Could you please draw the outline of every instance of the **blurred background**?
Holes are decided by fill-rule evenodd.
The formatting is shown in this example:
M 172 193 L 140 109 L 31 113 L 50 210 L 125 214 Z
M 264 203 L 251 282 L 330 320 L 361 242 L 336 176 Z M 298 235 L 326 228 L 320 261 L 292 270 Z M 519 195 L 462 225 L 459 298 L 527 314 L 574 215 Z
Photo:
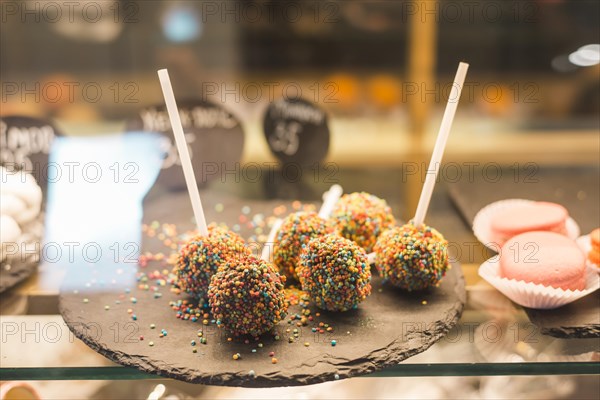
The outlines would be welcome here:
M 328 159 L 346 165 L 394 164 L 402 160 L 396 156 L 420 153 L 420 138 L 435 135 L 457 63 L 463 59 L 471 64 L 449 150 L 450 157 L 501 159 L 510 148 L 511 157 L 558 163 L 595 161 L 600 107 L 598 49 L 600 5 L 595 1 L 532 0 L 528 1 L 325 1 L 80 1 L 74 2 L 2 1 L 1 56 L 2 114 L 22 114 L 54 118 L 68 136 L 118 130 L 143 107 L 162 102 L 155 70 L 168 67 L 178 99 L 202 97 L 221 104 L 240 118 L 247 134 L 243 160 L 259 161 L 271 158 L 259 125 L 268 102 L 297 93 L 327 110 L 331 118 L 332 144 Z
M 63 134 L 73 136 L 124 132 L 143 108 L 163 103 L 156 70 L 168 67 L 177 99 L 205 99 L 226 109 L 238 118 L 245 133 L 241 163 L 263 163 L 276 161 L 264 137 L 263 120 L 268 105 L 279 98 L 299 96 L 323 108 L 329 116 L 330 144 L 326 160 L 347 171 L 386 171 L 408 163 L 428 161 L 458 62 L 467 61 L 470 68 L 444 161 L 460 163 L 495 163 L 508 167 L 532 162 L 540 166 L 598 166 L 600 149 L 600 3 L 594 0 L 452 1 L 194 1 L 123 0 L 79 1 L 0 0 L 0 117 L 19 115 L 52 120 Z M 268 392 L 194 387 L 171 382 L 170 390 L 182 398 L 199 395 L 219 398 L 276 397 L 312 398 L 330 396 L 363 398 L 375 392 L 365 391 L 367 379 L 377 379 L 378 396 L 391 398 L 423 396 L 430 398 L 496 398 L 500 393 L 533 398 L 598 396 L 598 377 L 558 379 L 488 377 L 468 378 L 368 378 L 330 384 L 328 389 L 285 390 Z M 135 384 L 71 382 L 75 394 L 93 398 L 144 397 L 157 388 L 155 381 Z M 417 201 L 421 183 L 416 175 L 403 194 L 403 218 L 410 215 Z M 453 359 L 452 350 L 420 356 L 423 362 Z M 63 383 L 37 384 L 38 389 L 59 397 Z M 413 385 L 419 388 L 400 393 L 398 389 Z M 516 392 L 506 393 L 509 380 Z M 554 391 L 532 390 L 547 386 Z

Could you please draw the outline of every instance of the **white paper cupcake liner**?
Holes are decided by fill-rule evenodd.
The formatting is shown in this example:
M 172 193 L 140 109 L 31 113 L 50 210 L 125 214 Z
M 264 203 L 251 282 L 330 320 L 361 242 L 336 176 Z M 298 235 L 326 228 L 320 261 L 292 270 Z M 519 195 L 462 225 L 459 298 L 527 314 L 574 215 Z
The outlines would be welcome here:
M 498 252 L 501 246 L 496 241 L 492 232 L 491 225 L 491 221 L 494 215 L 501 211 L 514 207 L 535 202 L 531 200 L 521 199 L 505 199 L 490 204 L 481 209 L 476 215 L 473 221 L 473 231 L 477 239 L 485 246 L 491 250 Z M 567 231 L 567 236 L 573 240 L 577 239 L 580 233 L 580 229 L 577 223 L 570 216 L 566 222 L 565 226 Z
M 536 309 L 552 309 L 557 308 L 575 301 L 591 293 L 600 288 L 600 277 L 593 268 L 587 268 L 586 273 L 586 288 L 583 290 L 566 290 L 549 287 L 539 284 L 529 283 L 501 277 L 500 270 L 499 257 L 495 256 L 484 262 L 480 267 L 478 272 L 481 277 L 514 302 L 524 307 Z
M 592 248 L 591 241 L 589 235 L 584 235 L 579 237 L 576 241 L 576 242 L 579 247 L 584 253 L 586 257 L 586 262 L 588 266 L 589 267 L 593 269 L 597 272 L 600 273 L 600 266 L 595 264 L 589 260 L 588 255 Z

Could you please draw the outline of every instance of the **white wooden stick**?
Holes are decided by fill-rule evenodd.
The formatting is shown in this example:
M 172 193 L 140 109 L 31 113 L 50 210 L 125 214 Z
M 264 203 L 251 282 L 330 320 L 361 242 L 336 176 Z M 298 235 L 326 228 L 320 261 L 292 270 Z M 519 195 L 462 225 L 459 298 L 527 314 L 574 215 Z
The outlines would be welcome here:
M 328 219 L 335 205 L 343 193 L 343 188 L 339 185 L 335 184 L 330 188 L 328 192 L 325 193 L 324 197 L 324 201 L 321 207 L 318 215 L 323 219 Z
M 208 231 L 206 221 L 203 210 L 201 200 L 186 141 L 174 95 L 168 72 L 166 69 L 160 69 L 158 74 L 171 124 L 175 139 L 176 144 L 181 161 L 185 179 L 199 233 L 204 236 L 208 236 Z
M 371 265 L 375 263 L 376 255 L 376 253 L 374 252 L 367 254 L 367 263 Z
M 282 224 L 283 220 L 279 218 L 274 221 L 274 222 L 266 242 L 265 243 L 261 255 L 261 259 L 265 261 L 270 262 L 271 260 L 271 256 L 273 252 L 274 242 L 275 244 L 275 238 Z
M 460 62 L 448 100 L 430 162 L 413 222 L 415 226 L 419 226 L 423 224 L 429 205 L 436 181 L 444 151 L 460 97 L 469 64 Z

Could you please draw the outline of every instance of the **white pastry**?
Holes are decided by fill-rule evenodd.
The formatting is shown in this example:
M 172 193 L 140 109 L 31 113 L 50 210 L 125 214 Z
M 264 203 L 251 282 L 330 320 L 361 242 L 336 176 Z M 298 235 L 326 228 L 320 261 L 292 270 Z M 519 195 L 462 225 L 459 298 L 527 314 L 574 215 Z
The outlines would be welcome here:
M 19 171 L 11 172 L 0 166 L 0 214 L 11 216 L 18 224 L 22 225 L 35 219 L 40 213 L 42 198 L 42 193 L 33 176 L 27 173 Z
M 21 198 L 12 194 L 6 194 L 0 193 L 0 215 L 5 215 L 12 216 L 20 214 L 26 211 L 27 205 Z
M 21 229 L 17 223 L 12 217 L 5 215 L 0 215 L 0 261 L 6 260 L 7 253 L 14 253 L 14 246 L 18 246 L 20 241 L 20 237 L 22 233 Z

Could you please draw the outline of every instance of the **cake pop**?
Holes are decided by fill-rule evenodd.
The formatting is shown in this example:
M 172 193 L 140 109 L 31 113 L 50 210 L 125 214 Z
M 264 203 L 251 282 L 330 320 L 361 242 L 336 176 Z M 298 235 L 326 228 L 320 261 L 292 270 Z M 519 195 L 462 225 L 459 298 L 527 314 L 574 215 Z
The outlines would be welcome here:
M 212 278 L 208 294 L 208 299 L 212 314 L 218 325 L 234 336 L 247 335 L 257 336 L 270 330 L 287 315 L 287 305 L 285 301 L 284 287 L 285 277 L 280 276 L 273 265 L 265 261 L 252 256 L 248 256 L 236 263 L 230 264 L 215 274 Z
M 434 188 L 442 157 L 460 96 L 469 64 L 460 63 L 457 71 L 430 162 L 427 175 L 423 186 L 414 219 L 401 227 L 390 229 L 380 236 L 375 245 L 375 265 L 385 279 L 394 285 L 409 291 L 422 290 L 438 283 L 450 266 L 448 261 L 447 248 L 447 242 L 437 230 L 425 225 L 424 221 Z
M 289 215 L 283 220 L 277 220 L 273 226 L 261 257 L 265 260 L 269 260 L 271 255 L 269 253 L 272 248 L 273 254 L 273 262 L 279 269 L 280 273 L 284 274 L 288 278 L 297 279 L 296 269 L 299 261 L 299 257 L 303 246 L 307 244 L 310 239 L 322 235 L 335 232 L 334 228 L 329 224 L 327 220 L 333 208 L 343 192 L 342 186 L 334 185 L 323 195 L 323 203 L 318 214 L 313 212 L 297 212 Z
M 297 279 L 296 270 L 302 248 L 311 239 L 325 234 L 334 232 L 333 228 L 315 212 L 305 212 L 303 211 L 290 214 L 283 220 L 277 234 L 275 242 L 273 246 L 273 262 L 278 268 L 280 272 L 288 278 Z
M 384 279 L 393 285 L 409 291 L 423 290 L 431 286 L 436 286 L 445 274 L 449 266 L 447 251 L 447 242 L 441 234 L 433 228 L 423 225 L 416 227 L 411 223 L 390 229 L 381 234 L 374 247 L 375 253 L 375 266 Z
M 354 241 L 368 252 L 371 252 L 378 236 L 387 229 L 395 225 L 395 219 L 386 201 L 366 192 L 356 192 L 350 194 L 344 195 L 336 204 L 331 215 L 331 221 L 334 227 L 339 230 L 342 236 Z
M 309 295 L 318 307 L 331 311 L 345 311 L 356 308 L 360 302 L 364 301 L 371 292 L 371 274 L 365 251 L 351 240 L 335 235 L 329 234 L 312 238 L 304 248 L 301 254 L 299 266 L 297 270 L 302 287 Z
M 178 259 L 173 271 L 177 279 L 177 286 L 183 291 L 197 299 L 202 299 L 206 297 L 211 278 L 219 269 L 251 254 L 250 248 L 245 245 L 245 241 L 237 234 L 225 228 L 212 224 L 208 228 L 208 235 L 195 235 L 182 246 Z
M 167 69 L 158 70 L 159 78 L 182 167 L 197 227 L 199 234 L 187 242 L 181 250 L 178 262 L 175 268 L 174 272 L 178 279 L 176 283 L 182 290 L 198 299 L 202 299 L 206 296 L 211 277 L 224 265 L 235 265 L 236 261 L 250 254 L 250 249 L 244 246 L 244 240 L 234 233 L 222 228 L 214 226 L 207 226 L 199 192 L 176 102 Z

